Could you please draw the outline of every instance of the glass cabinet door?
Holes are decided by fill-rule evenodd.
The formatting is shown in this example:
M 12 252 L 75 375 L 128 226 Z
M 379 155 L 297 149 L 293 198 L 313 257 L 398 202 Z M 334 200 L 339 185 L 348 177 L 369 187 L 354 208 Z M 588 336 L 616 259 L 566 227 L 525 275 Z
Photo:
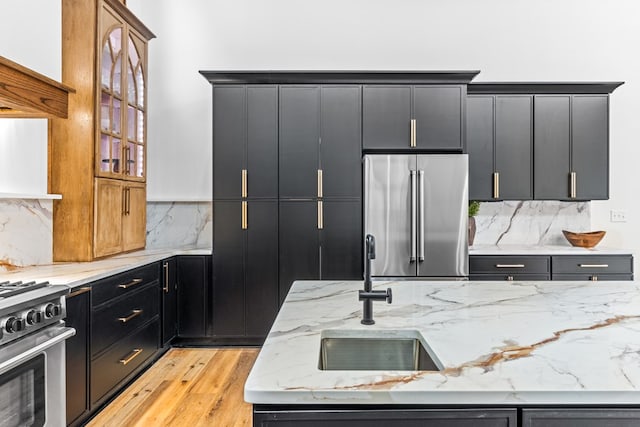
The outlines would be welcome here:
M 142 42 L 136 43 L 130 33 L 128 40 L 127 93 L 127 143 L 126 152 L 127 166 L 125 173 L 129 176 L 140 178 L 145 177 L 145 81 L 142 54 L 145 52 L 140 52 L 137 47 Z
M 123 27 L 117 27 L 110 30 L 104 40 L 102 51 L 101 70 L 100 117 L 100 141 L 98 159 L 98 171 L 107 174 L 119 174 L 121 169 L 120 161 L 122 149 L 122 106 L 123 102 L 122 85 L 122 66 L 123 48 L 122 43 Z

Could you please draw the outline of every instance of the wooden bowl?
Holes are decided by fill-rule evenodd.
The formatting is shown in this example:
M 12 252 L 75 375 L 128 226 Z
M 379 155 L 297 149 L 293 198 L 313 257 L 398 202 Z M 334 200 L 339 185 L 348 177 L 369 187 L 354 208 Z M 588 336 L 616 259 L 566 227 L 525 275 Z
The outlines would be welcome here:
M 596 246 L 604 236 L 606 233 L 605 231 L 583 232 L 578 233 L 565 230 L 562 231 L 565 237 L 572 245 L 578 247 L 591 248 Z

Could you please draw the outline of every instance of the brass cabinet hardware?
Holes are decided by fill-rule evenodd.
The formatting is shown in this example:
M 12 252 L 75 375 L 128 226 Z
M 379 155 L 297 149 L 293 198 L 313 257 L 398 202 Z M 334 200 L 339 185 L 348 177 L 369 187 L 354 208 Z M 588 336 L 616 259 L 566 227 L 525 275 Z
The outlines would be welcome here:
M 170 292 L 169 291 L 169 263 L 165 261 L 163 264 L 164 276 L 164 282 L 163 291 L 166 293 Z
M 319 200 L 317 203 L 317 228 L 321 230 L 323 229 L 323 201 Z
M 571 172 L 570 175 L 570 198 L 576 198 L 577 196 L 577 176 L 576 172 Z
M 242 201 L 241 206 L 241 228 L 245 231 L 248 227 L 248 223 L 247 212 L 248 210 L 247 205 L 247 201 Z
M 241 197 L 244 198 L 248 197 L 247 194 L 248 193 L 247 186 L 247 179 L 248 179 L 247 175 L 247 171 L 246 169 L 242 169 L 242 173 L 241 171 L 242 177 L 241 175 L 242 179 Z
M 590 277 L 590 281 L 598 281 L 598 276 L 594 275 Z
M 498 268 L 524 268 L 525 266 L 525 264 L 496 264 L 495 267 Z
M 132 350 L 132 351 L 129 356 L 119 360 L 119 364 L 126 365 L 139 355 L 139 354 L 143 352 L 143 349 L 139 348 L 137 348 Z
M 411 119 L 410 124 L 410 147 L 416 147 L 416 136 L 417 126 L 416 119 Z
M 579 264 L 579 267 L 582 268 L 607 268 L 610 266 L 607 264 Z
M 493 175 L 493 198 L 497 200 L 500 196 L 500 189 L 499 172 L 494 172 Z
M 322 199 L 323 195 L 323 170 L 318 168 L 317 173 L 317 197 Z
M 136 317 L 142 314 L 144 310 L 140 309 L 134 309 L 130 315 L 125 317 L 119 317 L 117 320 L 123 323 L 126 323 Z
M 506 278 L 507 281 L 514 281 L 514 276 L 510 275 L 509 274 Z
M 66 296 L 67 299 L 70 298 L 86 293 L 91 291 L 91 287 L 82 287 L 70 293 Z
M 132 188 L 128 187 L 126 189 L 126 201 L 127 199 L 126 208 L 126 215 L 130 215 L 131 197 L 131 189 Z
M 125 289 L 127 289 L 134 286 L 139 284 L 143 282 L 143 279 L 141 278 L 136 278 L 131 281 L 125 284 L 122 284 L 118 285 L 118 288 Z

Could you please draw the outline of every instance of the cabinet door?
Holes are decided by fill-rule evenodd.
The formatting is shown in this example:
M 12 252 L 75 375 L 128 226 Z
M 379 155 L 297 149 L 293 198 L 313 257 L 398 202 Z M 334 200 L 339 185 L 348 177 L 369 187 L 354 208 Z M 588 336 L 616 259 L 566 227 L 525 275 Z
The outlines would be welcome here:
M 361 93 L 360 86 L 326 86 L 321 88 L 321 130 L 320 153 L 320 167 L 323 171 L 323 194 L 324 198 L 339 197 L 352 197 L 359 198 L 362 190 L 361 179 Z
M 504 95 L 506 96 L 496 96 L 495 105 L 495 171 L 499 174 L 498 193 L 498 198 L 505 200 L 531 200 L 533 195 L 532 182 L 532 96 Z
M 494 145 L 494 96 L 468 96 L 467 101 L 467 109 L 466 122 L 467 148 L 469 156 L 469 200 L 493 200 Z
M 363 263 L 362 256 L 363 252 L 362 231 L 362 214 L 360 200 L 324 200 L 323 205 L 323 228 L 321 232 L 321 279 L 326 280 L 342 279 L 347 280 L 359 280 L 363 278 Z
M 570 96 L 561 95 L 553 96 L 541 96 L 535 96 L 534 113 L 534 198 L 538 200 L 567 200 L 569 196 L 570 172 Z
M 146 241 L 146 184 L 141 184 L 127 183 L 124 189 L 124 213 L 122 219 L 122 249 L 125 251 L 144 248 Z
M 362 104 L 362 121 L 363 149 L 410 149 L 411 91 L 411 86 L 384 86 L 370 85 L 363 87 Z
M 316 86 L 280 86 L 279 168 L 279 194 L 281 198 L 312 198 L 317 196 L 317 181 L 319 138 L 320 100 L 320 88 Z
M 178 280 L 178 335 L 184 337 L 204 337 L 206 334 L 207 314 L 209 293 L 207 288 L 209 273 L 209 265 L 211 258 L 207 256 L 181 256 L 177 258 Z
M 177 262 L 175 257 L 162 261 L 163 270 L 162 283 L 162 342 L 164 348 L 177 334 Z
M 640 425 L 640 410 L 636 408 L 618 408 L 605 407 L 601 408 L 543 408 L 539 409 L 529 408 L 522 409 L 522 427 L 529 427 L 631 427 Z
M 572 169 L 576 174 L 576 198 L 583 200 L 599 200 L 608 199 L 609 167 L 608 122 L 608 95 L 574 95 L 572 99 Z
M 280 274 L 279 281 L 279 300 L 283 302 L 294 280 L 316 280 L 320 278 L 318 214 L 317 201 L 279 201 L 279 270 Z
M 214 260 L 212 268 L 212 300 L 213 304 L 212 321 L 213 334 L 217 336 L 243 336 L 245 329 L 245 320 L 244 307 L 245 295 L 244 276 L 245 272 L 244 257 L 245 234 L 242 228 L 242 201 L 216 201 L 213 205 L 214 224 L 213 247 Z
M 228 199 L 241 197 L 242 170 L 245 164 L 246 128 L 245 93 L 245 86 L 213 86 L 213 199 Z
M 247 175 L 247 198 L 277 198 L 278 194 L 278 88 L 274 85 L 269 86 L 247 86 L 247 159 L 246 163 Z
M 89 408 L 88 374 L 89 336 L 90 287 L 85 287 L 72 292 L 66 297 L 66 304 L 67 316 L 65 320 L 66 325 L 75 329 L 77 333 L 65 342 L 66 372 L 66 415 L 67 425 L 71 424 L 83 415 Z
M 278 311 L 278 201 L 249 201 L 248 206 L 248 215 L 246 235 L 245 266 L 245 298 L 244 311 L 246 315 L 246 335 L 252 337 L 266 337 Z
M 96 196 L 95 209 L 94 257 L 102 257 L 120 252 L 122 247 L 122 223 L 124 199 L 123 187 L 121 182 L 116 180 L 96 178 L 95 191 Z
M 415 86 L 413 92 L 413 114 L 412 118 L 416 120 L 416 147 L 418 148 L 442 151 L 462 151 L 463 147 L 463 100 L 466 93 L 463 93 L 463 86 L 431 85 L 433 86 Z

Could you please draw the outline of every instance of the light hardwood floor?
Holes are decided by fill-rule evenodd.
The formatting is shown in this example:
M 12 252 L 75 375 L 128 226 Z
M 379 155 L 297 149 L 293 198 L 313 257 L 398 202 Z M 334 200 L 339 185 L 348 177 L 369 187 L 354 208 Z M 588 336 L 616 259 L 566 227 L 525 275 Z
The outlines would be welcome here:
M 243 400 L 244 383 L 259 351 L 253 348 L 228 348 L 220 349 L 176 348 L 170 350 L 89 423 L 89 427 L 106 426 L 120 427 L 131 426 L 186 426 L 190 427 L 203 426 L 252 426 L 252 407 Z

